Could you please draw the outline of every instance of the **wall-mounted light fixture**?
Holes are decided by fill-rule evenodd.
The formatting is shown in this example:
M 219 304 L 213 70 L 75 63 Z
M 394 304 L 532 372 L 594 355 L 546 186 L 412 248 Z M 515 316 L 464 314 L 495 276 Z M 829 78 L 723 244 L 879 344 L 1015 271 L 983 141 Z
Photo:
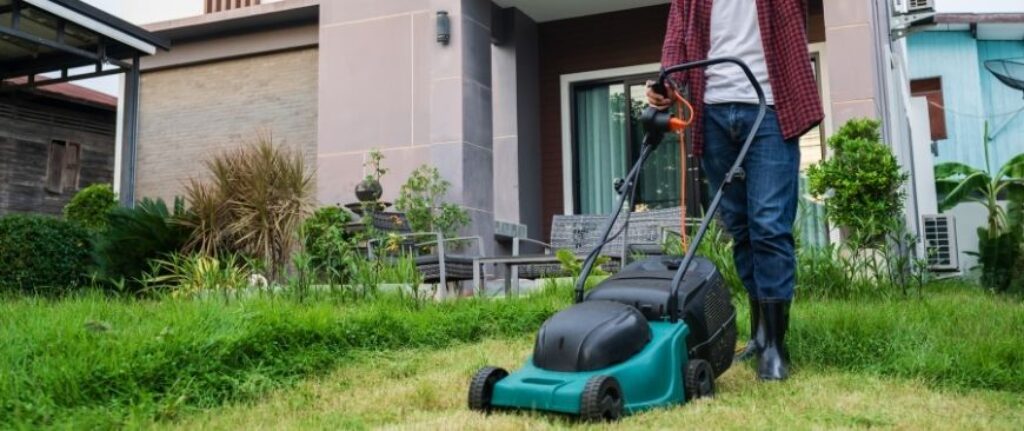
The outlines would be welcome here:
M 438 11 L 437 14 L 436 24 L 437 38 L 437 42 L 446 45 L 449 43 L 451 36 L 451 27 L 448 11 Z

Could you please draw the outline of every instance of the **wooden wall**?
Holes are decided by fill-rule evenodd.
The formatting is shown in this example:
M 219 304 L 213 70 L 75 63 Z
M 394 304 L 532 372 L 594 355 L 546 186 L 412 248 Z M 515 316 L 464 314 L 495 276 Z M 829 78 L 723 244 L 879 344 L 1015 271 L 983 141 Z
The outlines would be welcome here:
M 32 96 L 24 93 L 0 94 L 0 215 L 12 213 L 28 213 L 61 214 L 63 207 L 77 190 L 67 188 L 61 193 L 46 191 L 47 163 L 50 142 L 54 140 L 65 140 L 81 144 L 81 165 L 78 183 L 78 189 L 94 183 L 113 183 L 116 112 L 108 108 L 99 108 Z

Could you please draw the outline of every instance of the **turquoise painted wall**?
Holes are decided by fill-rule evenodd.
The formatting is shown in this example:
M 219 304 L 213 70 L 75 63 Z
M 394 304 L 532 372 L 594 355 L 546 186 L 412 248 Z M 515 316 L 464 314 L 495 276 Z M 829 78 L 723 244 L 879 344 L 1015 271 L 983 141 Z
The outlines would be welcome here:
M 961 32 L 925 32 L 911 35 L 908 40 L 910 74 L 912 79 L 935 77 L 941 77 L 945 104 L 948 139 L 938 142 L 939 152 L 936 162 L 958 161 L 979 168 L 985 168 L 982 136 L 984 123 L 987 118 L 992 131 L 1009 121 L 1011 117 L 1003 114 L 1024 108 L 1024 94 L 1006 86 L 994 78 L 983 66 L 984 60 L 1024 57 L 1024 43 L 1017 41 L 977 41 L 967 31 Z M 992 141 L 992 163 L 996 169 L 1016 154 L 1024 153 L 1024 112 L 1013 119 Z
M 981 41 L 978 45 L 979 59 L 982 63 L 981 87 L 990 122 L 991 149 L 993 169 L 997 169 L 1014 156 L 1024 153 L 1024 112 L 1020 112 L 1024 106 L 1024 92 L 1014 90 L 1001 82 L 982 65 L 987 60 L 1024 57 L 1024 41 Z

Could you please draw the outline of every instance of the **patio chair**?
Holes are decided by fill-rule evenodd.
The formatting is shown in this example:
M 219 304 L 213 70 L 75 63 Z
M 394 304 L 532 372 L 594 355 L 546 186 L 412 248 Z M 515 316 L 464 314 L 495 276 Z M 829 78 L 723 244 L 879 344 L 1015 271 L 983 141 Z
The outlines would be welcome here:
M 551 242 L 547 243 L 527 238 L 513 237 L 512 257 L 525 256 L 521 252 L 523 243 L 541 247 L 544 255 L 552 255 L 551 263 L 532 264 L 513 267 L 513 282 L 517 283 L 519 278 L 535 279 L 549 277 L 563 277 L 569 275 L 554 256 L 555 251 L 564 249 L 572 251 L 578 258 L 584 258 L 596 247 L 600 239 L 601 229 L 607 217 L 603 215 L 555 215 L 552 219 Z M 621 235 L 604 247 L 602 254 L 609 260 L 600 267 L 607 272 L 613 273 L 618 271 L 621 267 L 623 244 Z M 612 232 L 619 230 L 622 222 L 620 218 Z
M 388 217 L 395 229 L 388 231 L 391 235 L 400 237 L 398 249 L 393 251 L 383 250 L 381 241 L 387 241 L 387 239 L 372 239 L 367 242 L 368 258 L 382 258 L 397 261 L 400 255 L 408 256 L 412 258 L 425 283 L 436 284 L 447 287 L 450 282 L 473 280 L 473 260 L 484 256 L 483 238 L 476 236 L 446 238 L 439 232 L 412 232 L 404 214 L 392 213 Z M 475 253 L 465 253 L 466 242 L 475 243 Z M 384 253 L 374 252 L 376 248 Z M 460 250 L 455 254 L 451 250 Z M 406 229 L 397 230 L 402 226 Z

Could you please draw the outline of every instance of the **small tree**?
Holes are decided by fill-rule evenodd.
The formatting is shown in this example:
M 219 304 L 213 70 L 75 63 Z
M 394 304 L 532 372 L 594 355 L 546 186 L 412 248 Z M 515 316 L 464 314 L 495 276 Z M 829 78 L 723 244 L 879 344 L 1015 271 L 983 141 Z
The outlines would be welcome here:
M 812 166 L 808 169 L 809 191 L 813 196 L 824 200 L 828 220 L 834 224 L 849 229 L 853 240 L 862 244 L 876 243 L 883 238 L 885 231 L 901 215 L 904 205 L 904 185 L 908 177 L 901 169 L 890 148 L 881 142 L 879 121 L 870 119 L 855 119 L 846 123 L 828 142 L 833 154 L 828 160 Z
M 1021 257 L 1024 238 L 1024 153 L 1012 158 L 997 171 L 992 171 L 989 148 L 988 125 L 986 121 L 983 140 L 985 159 L 985 171 L 961 163 L 951 162 L 939 164 L 935 167 L 936 187 L 942 198 L 939 210 L 946 211 L 962 203 L 973 202 L 983 205 L 988 212 L 987 227 L 978 228 L 979 250 L 975 253 L 982 268 L 982 283 L 999 291 L 1006 290 L 1012 281 L 1013 268 Z M 1001 197 L 1009 198 L 1009 203 L 1006 210 L 998 203 Z
M 469 223 L 470 219 L 467 211 L 458 205 L 442 201 L 450 187 L 450 183 L 442 178 L 437 168 L 423 165 L 412 172 L 405 184 L 401 186 L 399 197 L 396 202 L 396 208 L 405 213 L 413 229 L 422 232 L 438 232 L 447 237 L 453 237 L 458 229 Z

